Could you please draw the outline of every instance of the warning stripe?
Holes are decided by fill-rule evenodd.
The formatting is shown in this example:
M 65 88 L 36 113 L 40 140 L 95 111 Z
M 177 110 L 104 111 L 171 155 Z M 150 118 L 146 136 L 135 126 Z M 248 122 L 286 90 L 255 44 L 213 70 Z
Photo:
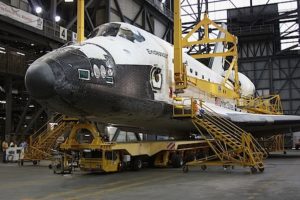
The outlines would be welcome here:
M 167 149 L 170 150 L 171 150 L 175 149 L 175 142 L 171 142 L 167 145 Z

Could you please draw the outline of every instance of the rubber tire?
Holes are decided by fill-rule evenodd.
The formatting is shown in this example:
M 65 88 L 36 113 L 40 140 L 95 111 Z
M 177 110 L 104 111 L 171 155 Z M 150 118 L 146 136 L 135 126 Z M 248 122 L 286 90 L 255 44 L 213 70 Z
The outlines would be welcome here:
M 261 173 L 264 172 L 264 167 L 260 167 L 262 168 L 258 168 L 258 169 Z
M 205 165 L 201 165 L 201 168 L 204 172 L 207 168 L 207 166 Z
M 119 163 L 118 168 L 118 172 L 122 172 L 125 171 L 125 164 L 126 163 L 123 162 Z
M 174 156 L 173 154 L 172 160 L 172 164 L 173 168 L 178 168 L 182 167 L 184 163 L 183 164 L 183 160 L 181 156 L 176 154 Z
M 19 166 L 24 166 L 24 160 L 20 160 L 18 163 Z
M 143 165 L 143 163 L 141 159 L 137 157 L 138 158 L 134 158 L 133 161 L 133 170 L 136 171 L 140 171 L 138 170 L 142 169 Z
M 38 163 L 38 161 L 34 160 L 33 163 L 33 164 L 35 167 Z
M 252 169 L 250 169 L 252 174 L 257 173 L 257 168 L 253 167 L 250 168 Z

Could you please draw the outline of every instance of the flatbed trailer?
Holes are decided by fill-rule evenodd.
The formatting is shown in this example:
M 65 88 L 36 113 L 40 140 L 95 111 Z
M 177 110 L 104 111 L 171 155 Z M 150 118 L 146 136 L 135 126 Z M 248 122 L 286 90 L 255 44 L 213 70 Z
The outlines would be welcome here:
M 173 140 L 147 141 L 143 141 L 139 139 L 139 133 L 135 133 L 136 139 L 135 141 L 118 142 L 116 141 L 109 141 L 102 135 L 100 133 L 95 125 L 91 123 L 78 123 L 73 126 L 69 136 L 60 146 L 61 151 L 66 155 L 62 165 L 61 166 L 69 169 L 68 155 L 72 152 L 77 152 L 79 155 L 79 166 L 81 170 L 95 172 L 115 172 L 124 170 L 129 168 L 135 170 L 140 170 L 145 164 L 157 167 L 165 167 L 169 166 L 176 167 L 181 167 L 186 162 L 191 161 L 197 158 L 208 156 L 210 147 L 205 140 L 183 140 L 179 141 Z M 78 133 L 83 130 L 86 132 L 83 134 L 89 137 L 89 141 L 81 142 L 78 139 Z M 116 138 L 119 136 L 115 136 L 112 138 Z

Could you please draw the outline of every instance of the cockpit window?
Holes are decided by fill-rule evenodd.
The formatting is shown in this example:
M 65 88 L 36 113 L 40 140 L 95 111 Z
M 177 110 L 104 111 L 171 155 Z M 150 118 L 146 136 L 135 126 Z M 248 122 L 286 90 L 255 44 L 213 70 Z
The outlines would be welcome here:
M 145 41 L 145 39 L 139 32 L 135 32 L 135 33 L 131 30 L 130 29 L 121 27 L 118 34 L 119 36 L 129 40 L 132 42 L 138 41 L 136 42 L 141 42 Z
M 89 36 L 88 37 L 88 38 L 92 38 L 98 36 L 113 36 L 113 37 L 117 36 L 118 33 L 120 28 L 120 24 L 114 23 L 108 23 L 110 24 L 105 24 L 100 26 L 91 32 Z
M 117 36 L 117 35 L 126 39 L 132 42 L 141 42 L 145 41 L 145 38 L 137 31 L 133 31 L 130 29 L 126 27 L 121 27 L 121 24 L 115 23 L 111 23 L 107 24 L 104 24 L 98 27 L 92 31 L 88 37 L 89 38 L 91 38 L 99 36 L 113 36 L 113 37 Z

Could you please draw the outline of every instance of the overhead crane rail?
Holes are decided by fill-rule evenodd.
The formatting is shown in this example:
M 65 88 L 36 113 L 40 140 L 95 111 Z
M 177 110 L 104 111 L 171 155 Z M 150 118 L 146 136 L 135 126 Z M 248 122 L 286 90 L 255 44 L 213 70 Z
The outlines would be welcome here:
M 267 158 L 267 153 L 253 137 L 253 136 L 240 128 L 233 123 L 212 110 L 201 101 L 197 99 L 193 98 L 176 97 L 173 110 L 173 115 L 175 118 L 190 117 L 195 127 L 200 135 L 208 143 L 214 154 L 200 159 L 196 159 L 185 164 L 183 170 L 187 172 L 189 166 L 201 166 L 203 170 L 210 165 L 224 166 L 225 167 L 238 165 L 244 167 L 250 167 L 252 173 L 259 171 L 264 171 L 264 166 L 263 159 Z M 186 103 L 187 99 L 191 100 L 189 104 Z

